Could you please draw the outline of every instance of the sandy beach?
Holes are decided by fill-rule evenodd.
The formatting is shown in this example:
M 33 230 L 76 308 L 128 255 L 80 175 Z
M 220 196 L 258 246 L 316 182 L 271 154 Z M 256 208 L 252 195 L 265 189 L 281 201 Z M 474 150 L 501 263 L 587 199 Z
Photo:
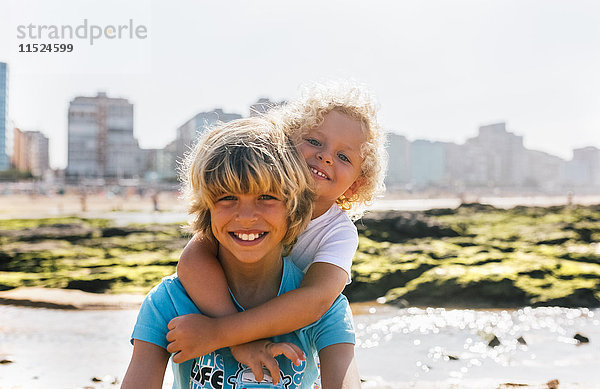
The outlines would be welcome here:
M 141 196 L 133 194 L 125 196 L 108 193 L 89 194 L 84 197 L 76 194 L 54 195 L 20 195 L 0 196 L 0 218 L 33 218 L 57 216 L 91 214 L 114 212 L 154 212 L 154 206 L 151 196 Z M 179 197 L 179 192 L 161 192 L 158 196 L 158 210 L 163 211 L 186 213 L 185 203 Z

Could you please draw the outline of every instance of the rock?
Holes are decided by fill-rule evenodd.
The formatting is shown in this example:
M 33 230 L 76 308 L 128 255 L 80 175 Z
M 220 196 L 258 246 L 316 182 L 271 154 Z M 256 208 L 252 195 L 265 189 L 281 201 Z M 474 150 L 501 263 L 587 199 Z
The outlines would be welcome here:
M 111 285 L 114 281 L 113 279 L 94 279 L 92 280 L 72 280 L 67 283 L 66 289 L 76 289 L 81 290 L 86 292 L 97 293 L 102 293 L 109 289 Z
M 71 242 L 75 242 L 79 240 L 92 238 L 94 229 L 78 224 L 56 224 L 58 225 L 42 226 L 34 228 L 28 228 L 11 231 L 2 231 L 9 237 L 18 238 L 19 241 L 24 242 L 34 242 L 44 240 L 65 240 Z
M 545 240 L 543 240 L 536 242 L 536 245 L 561 245 L 570 240 L 570 238 L 568 237 L 563 237 L 565 238 L 560 238 Z
M 14 360 L 6 358 L 0 360 L 0 364 L 9 364 L 14 363 Z
M 579 344 L 584 343 L 589 343 L 589 338 L 586 337 L 579 333 L 577 333 L 573 338 L 579 342 Z
M 523 345 L 527 345 L 527 343 L 523 337 L 522 336 L 518 338 L 517 341 L 518 343 Z
M 102 379 L 97 377 L 92 377 L 91 380 L 93 382 L 102 382 Z
M 459 232 L 448 226 L 441 224 L 421 213 L 413 212 L 389 211 L 374 211 L 361 219 L 361 221 L 356 223 L 357 229 L 362 233 L 375 241 L 402 242 L 409 239 L 416 238 L 432 237 L 436 238 L 447 237 L 455 237 L 460 236 Z
M 501 343 L 495 334 L 488 344 L 488 346 L 493 348 L 498 346 L 502 344 Z
M 502 383 L 504 384 L 500 384 L 497 389 L 505 389 L 523 387 L 529 387 L 529 385 L 528 384 L 512 383 Z
M 556 379 L 555 379 L 548 381 L 546 384 L 548 388 L 549 389 L 558 389 L 559 387 L 559 381 Z
M 580 240 L 587 243 L 592 243 L 592 236 L 593 232 L 591 229 L 587 228 L 582 228 L 580 229 L 575 229 L 575 231 L 579 236 Z
M 448 360 L 454 361 L 459 360 L 459 357 L 452 355 L 447 355 L 445 356 L 449 359 Z
M 135 233 L 140 233 L 145 232 L 143 229 L 131 227 L 106 227 L 101 229 L 101 233 L 102 237 L 115 237 L 126 236 Z

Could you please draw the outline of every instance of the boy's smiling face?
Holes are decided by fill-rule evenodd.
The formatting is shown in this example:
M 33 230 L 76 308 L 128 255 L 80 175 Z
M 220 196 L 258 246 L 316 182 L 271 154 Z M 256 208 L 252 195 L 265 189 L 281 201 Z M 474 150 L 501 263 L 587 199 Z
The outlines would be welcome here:
M 297 147 L 308 164 L 311 174 L 314 179 L 317 197 L 315 204 L 316 210 L 325 211 L 341 196 L 351 197 L 360 185 L 361 166 L 363 161 L 360 152 L 361 145 L 367 140 L 360 122 L 340 112 L 333 110 L 325 115 L 322 124 L 303 135 L 302 141 Z
M 211 227 L 213 235 L 219 242 L 220 249 L 224 255 L 230 255 L 239 261 L 247 264 L 259 262 L 264 259 L 273 260 L 279 260 L 283 246 L 282 242 L 287 230 L 287 209 L 283 199 L 273 194 L 226 194 L 219 197 L 211 211 Z

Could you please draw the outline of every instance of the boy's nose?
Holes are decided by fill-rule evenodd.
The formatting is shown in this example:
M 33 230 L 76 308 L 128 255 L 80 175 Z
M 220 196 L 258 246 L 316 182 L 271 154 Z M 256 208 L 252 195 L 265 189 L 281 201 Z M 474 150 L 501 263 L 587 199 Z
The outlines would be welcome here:
M 255 206 L 252 204 L 245 204 L 243 203 L 239 205 L 238 210 L 236 217 L 237 221 L 249 222 L 253 222 L 257 220 L 257 215 Z

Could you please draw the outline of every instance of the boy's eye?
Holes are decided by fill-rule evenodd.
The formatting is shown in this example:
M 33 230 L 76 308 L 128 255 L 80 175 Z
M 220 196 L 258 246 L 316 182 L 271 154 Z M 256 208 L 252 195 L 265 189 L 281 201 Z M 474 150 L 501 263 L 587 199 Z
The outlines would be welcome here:
M 342 161 L 346 162 L 350 162 L 350 160 L 345 154 L 341 153 L 339 153 L 338 156 Z
M 320 146 L 321 144 L 317 139 L 311 138 L 307 138 L 306 141 L 312 145 L 315 146 Z
M 278 198 L 272 195 L 264 194 L 259 196 L 259 200 L 278 200 Z
M 227 196 L 223 196 L 217 199 L 218 202 L 223 201 L 231 201 L 236 200 L 236 197 L 232 195 L 225 195 Z

